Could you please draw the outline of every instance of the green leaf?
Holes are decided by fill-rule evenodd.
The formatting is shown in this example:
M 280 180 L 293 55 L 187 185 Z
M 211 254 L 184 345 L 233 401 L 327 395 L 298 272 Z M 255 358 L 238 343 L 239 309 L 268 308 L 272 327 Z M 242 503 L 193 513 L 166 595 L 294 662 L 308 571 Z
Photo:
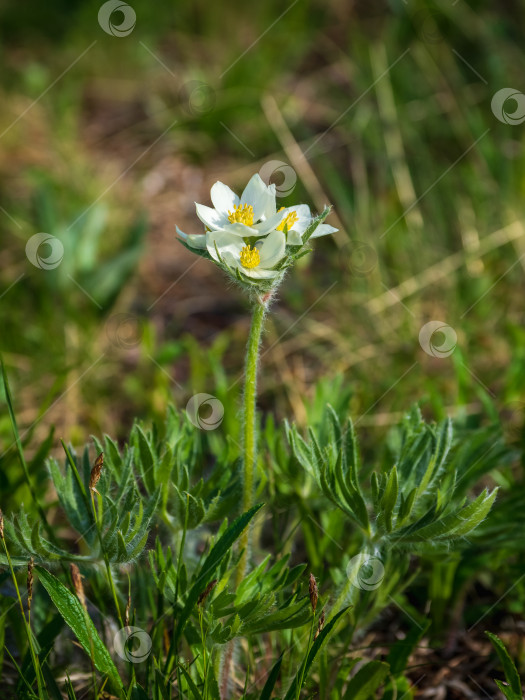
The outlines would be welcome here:
M 195 700 L 202 700 L 202 695 L 198 689 L 190 675 L 186 669 L 182 664 L 178 664 L 178 667 L 183 674 L 188 684 L 188 686 L 192 693 Z
M 492 643 L 502 665 L 505 676 L 510 688 L 502 686 L 496 681 L 502 691 L 509 700 L 522 700 L 523 695 L 520 678 L 515 665 L 505 646 L 500 638 L 489 631 L 485 631 L 485 633 Z M 507 694 L 510 689 L 512 695 Z
M 248 511 L 240 516 L 230 525 L 211 550 L 203 563 L 198 577 L 191 588 L 183 609 L 180 614 L 174 636 L 174 641 L 177 642 L 181 635 L 195 605 L 200 595 L 205 589 L 207 585 L 211 580 L 216 569 L 223 558 L 231 548 L 234 543 L 251 520 L 264 504 L 257 504 Z
M 259 697 L 259 700 L 271 700 L 271 694 L 273 690 L 278 679 L 283 657 L 283 653 L 281 655 L 273 667 L 263 688 Z
M 383 496 L 380 503 L 381 510 L 381 514 L 384 520 L 384 525 L 388 532 L 391 532 L 392 528 L 392 516 L 394 508 L 397 502 L 398 490 L 397 468 L 394 466 L 390 473 Z
M 302 664 L 293 681 L 289 688 L 284 700 L 291 700 L 295 699 L 297 692 L 297 687 L 301 674 L 303 674 L 303 678 L 306 679 L 310 668 L 318 653 L 324 643 L 327 639 L 336 623 L 340 618 L 348 609 L 348 607 L 346 607 L 335 615 L 326 625 L 314 642 L 308 654 L 304 667 L 304 673 L 302 670 Z
M 390 668 L 388 664 L 383 662 L 374 660 L 369 662 L 361 668 L 351 680 L 347 687 L 343 700 L 368 700 L 383 682 L 387 675 Z
M 155 492 L 155 471 L 154 471 L 156 459 L 147 437 L 139 424 L 135 424 L 136 440 L 136 445 L 135 460 L 143 480 L 145 486 L 149 493 Z
M 102 673 L 108 675 L 118 690 L 123 691 L 123 685 L 118 672 L 107 649 L 100 638 L 93 623 L 76 596 L 69 591 L 57 578 L 45 569 L 39 566 L 35 566 L 40 581 L 65 621 L 74 633 L 87 654 L 91 657 L 96 668 Z
M 327 205 L 323 211 L 323 212 L 316 217 L 312 219 L 312 221 L 305 231 L 302 236 L 302 242 L 304 247 L 319 225 L 326 219 L 330 212 L 332 207 Z
M 429 542 L 433 541 L 441 542 L 464 536 L 477 527 L 488 514 L 497 494 L 497 488 L 490 493 L 485 490 L 472 502 L 460 510 L 433 522 L 428 523 L 431 513 L 426 514 L 419 522 L 397 531 L 398 540 L 406 542 Z
M 310 603 L 308 598 L 304 598 L 298 602 L 281 609 L 276 610 L 264 616 L 259 616 L 254 620 L 242 625 L 242 634 L 256 634 L 283 629 L 291 629 L 302 626 L 311 620 L 311 612 Z

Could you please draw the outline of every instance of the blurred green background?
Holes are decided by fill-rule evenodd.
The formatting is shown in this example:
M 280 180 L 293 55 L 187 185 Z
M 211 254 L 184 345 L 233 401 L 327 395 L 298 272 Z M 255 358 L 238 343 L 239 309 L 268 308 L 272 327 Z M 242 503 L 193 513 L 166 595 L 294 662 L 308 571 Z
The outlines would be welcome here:
M 92 433 L 126 436 L 135 414 L 147 420 L 164 414 L 170 400 L 182 407 L 197 390 L 213 394 L 225 404 L 225 425 L 236 435 L 243 352 L 249 321 L 246 303 L 209 262 L 193 257 L 175 240 L 175 223 L 188 232 L 201 232 L 193 201 L 209 203 L 209 189 L 218 178 L 240 191 L 253 172 L 273 173 L 282 206 L 305 201 L 315 210 L 334 204 L 330 222 L 340 233 L 315 242 L 315 251 L 286 279 L 268 325 L 263 352 L 260 407 L 305 424 L 305 404 L 316 396 L 331 400 L 349 390 L 348 408 L 369 443 L 374 443 L 418 399 L 426 416 L 467 415 L 474 422 L 502 415 L 512 440 L 519 434 L 525 402 L 524 312 L 525 228 L 523 221 L 525 123 L 519 123 L 520 91 L 525 91 L 521 28 L 525 20 L 524 2 L 358 2 L 297 0 L 287 3 L 133 2 L 131 10 L 115 1 L 99 22 L 99 2 L 27 0 L 0 8 L 0 229 L 2 233 L 0 287 L 2 350 L 12 384 L 18 418 L 30 451 L 54 424 L 60 437 L 79 444 Z M 419 341 L 420 328 L 434 320 L 453 329 L 432 335 L 425 351 Z M 491 100 L 502 88 L 513 88 L 519 96 L 493 110 Z M 58 248 L 43 244 L 25 247 L 37 232 L 58 238 Z M 5 411 L 0 423 L 3 454 L 13 441 Z M 439 357 L 444 340 L 453 351 Z M 53 269 L 39 269 L 47 258 Z

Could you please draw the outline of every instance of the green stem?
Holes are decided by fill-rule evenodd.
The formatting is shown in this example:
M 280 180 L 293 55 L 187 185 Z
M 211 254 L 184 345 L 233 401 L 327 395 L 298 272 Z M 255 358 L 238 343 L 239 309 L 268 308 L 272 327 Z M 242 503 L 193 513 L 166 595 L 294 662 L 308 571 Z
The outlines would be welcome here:
M 243 491 L 242 512 L 248 511 L 253 504 L 254 483 L 256 459 L 256 408 L 258 356 L 268 297 L 257 299 L 253 311 L 252 321 L 247 346 L 245 362 L 243 409 Z M 241 553 L 235 576 L 235 586 L 237 589 L 245 577 L 247 568 L 251 536 L 251 527 L 246 527 L 239 539 L 239 546 Z M 231 640 L 223 650 L 220 687 L 220 693 L 222 700 L 227 697 L 228 689 L 229 673 L 235 646 L 235 640 Z
M 113 577 L 109 558 L 103 543 L 102 533 L 99 524 L 99 520 L 97 514 L 97 510 L 93 491 L 91 491 L 91 501 L 95 523 L 99 537 L 102 552 L 109 584 L 121 629 L 125 627 L 121 613 L 116 588 Z
M 257 375 L 258 358 L 260 342 L 267 305 L 264 301 L 258 300 L 254 308 L 248 341 L 245 362 L 245 377 L 243 407 L 244 414 L 243 429 L 243 449 L 244 455 L 243 464 L 244 468 L 243 483 L 243 502 L 242 512 L 248 511 L 253 504 L 254 480 L 256 460 L 256 409 Z M 247 527 L 239 539 L 239 545 L 242 552 L 236 574 L 236 588 L 243 580 L 246 573 L 250 544 L 251 527 Z
M 26 619 L 22 599 L 12 562 L 3 533 L 1 538 L 8 565 L 14 585 L 21 612 L 28 641 L 30 653 L 35 672 L 38 689 L 38 697 L 42 700 L 47 696 L 44 693 L 45 682 L 43 676 L 39 660 L 34 647 L 32 633 L 30 623 L 30 612 L 28 609 L 28 619 Z M 19 673 L 22 677 L 22 672 Z
M 300 700 L 301 691 L 303 686 L 306 666 L 310 652 L 316 619 L 315 612 L 313 612 L 308 642 L 304 659 L 301 665 L 301 668 L 299 676 L 299 681 L 297 685 L 296 700 Z

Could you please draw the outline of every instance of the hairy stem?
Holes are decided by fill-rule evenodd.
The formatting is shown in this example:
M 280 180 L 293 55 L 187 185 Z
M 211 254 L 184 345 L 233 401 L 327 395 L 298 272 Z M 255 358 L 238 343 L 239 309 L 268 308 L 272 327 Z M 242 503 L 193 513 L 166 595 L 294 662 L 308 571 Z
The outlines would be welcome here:
M 243 497 L 242 512 L 248 511 L 253 504 L 254 479 L 256 460 L 256 400 L 258 355 L 266 307 L 265 302 L 257 301 L 253 313 L 252 322 L 247 347 L 245 363 L 245 377 L 243 407 L 244 414 L 243 419 Z M 251 528 L 249 527 L 244 530 L 239 540 L 239 545 L 242 552 L 236 573 L 236 588 L 243 580 L 246 573 L 250 544 Z
M 267 308 L 267 299 L 258 299 L 254 307 L 245 361 L 243 408 L 243 493 L 242 512 L 246 512 L 253 504 L 254 481 L 256 460 L 256 411 L 257 373 L 259 349 L 265 315 Z M 251 526 L 244 530 L 239 539 L 239 544 L 241 555 L 237 568 L 235 578 L 235 586 L 238 587 L 245 577 L 247 568 L 251 536 Z M 228 689 L 230 669 L 235 649 L 235 640 L 231 640 L 225 647 L 222 658 L 220 688 L 220 693 L 223 700 L 228 697 Z

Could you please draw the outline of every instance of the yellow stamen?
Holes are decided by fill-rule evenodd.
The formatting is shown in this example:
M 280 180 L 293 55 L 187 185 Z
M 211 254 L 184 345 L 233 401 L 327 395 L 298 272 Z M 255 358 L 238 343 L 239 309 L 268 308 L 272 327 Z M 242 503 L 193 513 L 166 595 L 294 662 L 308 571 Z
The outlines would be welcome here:
M 289 212 L 279 225 L 278 225 L 276 230 L 283 231 L 285 226 L 287 227 L 287 231 L 291 230 L 293 226 L 298 220 L 298 216 L 295 211 L 291 211 L 293 212 Z M 281 207 L 278 211 L 282 211 L 285 207 Z
M 254 222 L 253 220 L 254 216 L 253 207 L 250 205 L 245 204 L 243 205 L 234 205 L 234 212 L 228 211 L 228 219 L 230 223 L 240 223 L 244 224 L 248 226 L 252 226 Z
M 240 255 L 240 261 L 242 266 L 247 269 L 252 269 L 257 267 L 260 263 L 260 254 L 258 249 L 254 247 L 250 249 L 250 245 L 247 245 L 242 248 Z

